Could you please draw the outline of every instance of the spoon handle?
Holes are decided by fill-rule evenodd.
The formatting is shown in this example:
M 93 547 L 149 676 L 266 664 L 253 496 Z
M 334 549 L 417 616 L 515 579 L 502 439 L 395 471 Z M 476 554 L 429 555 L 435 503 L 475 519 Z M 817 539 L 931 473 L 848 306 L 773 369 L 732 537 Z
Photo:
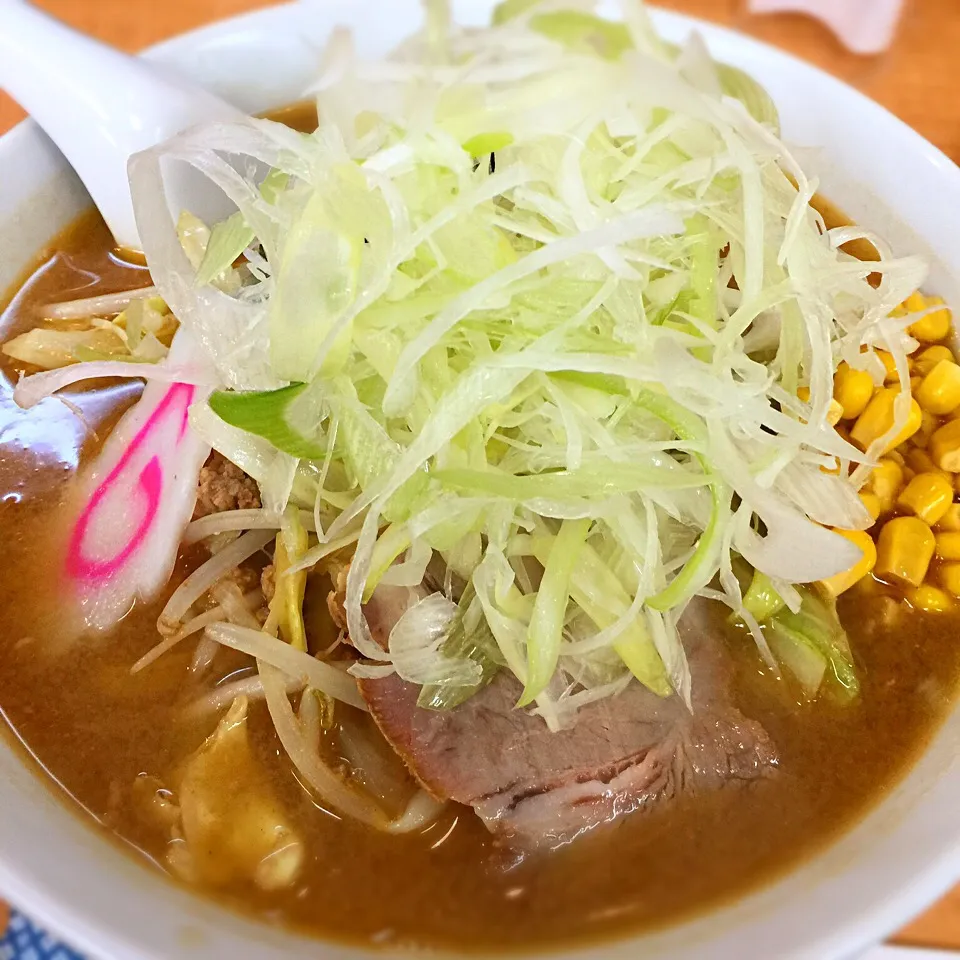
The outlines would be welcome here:
M 201 121 L 238 119 L 242 115 L 234 107 L 154 63 L 125 54 L 77 32 L 22 0 L 0 0 L 0 89 L 5 89 L 45 130 L 77 172 L 121 247 L 141 248 L 133 212 L 126 169 L 129 157 Z

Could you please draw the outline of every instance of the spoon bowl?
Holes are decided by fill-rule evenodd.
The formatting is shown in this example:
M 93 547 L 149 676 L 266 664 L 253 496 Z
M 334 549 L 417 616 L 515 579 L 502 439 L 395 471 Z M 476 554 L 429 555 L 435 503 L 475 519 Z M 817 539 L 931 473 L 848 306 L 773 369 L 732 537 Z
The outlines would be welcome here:
M 243 115 L 237 108 L 161 64 L 130 56 L 77 32 L 22 0 L 0 0 L 0 84 L 50 136 L 80 177 L 121 247 L 140 250 L 140 241 L 128 187 L 127 166 L 128 158 L 199 122 L 235 120 Z M 214 216 L 222 213 L 223 199 L 204 178 L 193 176 L 187 168 L 171 171 L 170 193 L 173 205 Z

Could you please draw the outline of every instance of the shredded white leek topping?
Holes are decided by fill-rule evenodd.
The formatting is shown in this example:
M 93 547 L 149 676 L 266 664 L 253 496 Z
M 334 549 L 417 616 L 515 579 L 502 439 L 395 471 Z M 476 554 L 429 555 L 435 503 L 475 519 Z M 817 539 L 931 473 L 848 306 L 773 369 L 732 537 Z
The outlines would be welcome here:
M 134 159 L 131 172 L 138 222 L 157 290 L 216 366 L 226 391 L 192 414 L 193 427 L 261 484 L 265 511 L 278 517 L 289 502 L 313 514 L 319 545 L 300 560 L 301 567 L 356 541 L 344 602 L 352 642 L 362 654 L 445 700 L 469 695 L 500 668 L 514 673 L 529 704 L 555 729 L 568 724 L 579 704 L 620 692 L 632 677 L 657 693 L 690 696 L 690 675 L 676 625 L 692 598 L 717 595 L 736 612 L 743 606 L 736 556 L 768 576 L 792 608 L 800 603 L 794 586 L 851 568 L 860 551 L 827 527 L 863 529 L 871 522 L 856 492 L 865 474 L 821 469 L 873 460 L 840 437 L 826 420 L 839 361 L 884 378 L 876 347 L 891 352 L 906 385 L 906 355 L 917 346 L 890 312 L 925 279 L 921 260 L 895 259 L 875 236 L 880 262 L 861 263 L 838 249 L 857 231 L 829 232 L 809 203 L 816 189 L 779 138 L 775 110 L 763 91 L 742 74 L 715 64 L 696 37 L 679 51 L 657 38 L 640 3 L 624 0 L 623 24 L 598 19 L 590 3 L 509 1 L 484 31 L 449 26 L 442 3 L 429 4 L 426 27 L 385 60 L 360 58 L 346 33 L 333 34 L 314 87 L 321 124 L 308 136 L 263 119 L 200 127 Z M 197 230 L 177 225 L 167 210 L 160 161 L 190 163 L 227 194 L 239 211 L 191 246 Z M 370 634 L 363 607 L 383 581 L 420 591 L 384 649 Z M 216 639 L 240 646 L 243 628 L 221 627 Z M 907 392 L 890 435 L 906 421 Z

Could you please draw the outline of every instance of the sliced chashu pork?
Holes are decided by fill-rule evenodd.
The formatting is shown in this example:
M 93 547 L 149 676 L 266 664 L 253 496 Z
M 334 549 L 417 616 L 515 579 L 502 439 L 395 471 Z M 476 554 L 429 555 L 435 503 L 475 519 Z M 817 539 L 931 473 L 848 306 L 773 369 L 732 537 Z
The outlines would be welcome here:
M 662 699 L 634 682 L 622 694 L 581 708 L 574 728 L 551 734 L 543 720 L 515 707 L 522 688 L 506 670 L 465 704 L 444 713 L 417 708 L 418 688 L 395 676 L 360 681 L 360 690 L 383 734 L 429 793 L 472 806 L 490 830 L 512 846 L 528 849 L 556 847 L 605 822 L 669 799 L 681 791 L 699 791 L 743 784 L 773 774 L 778 762 L 775 748 L 760 724 L 744 717 L 730 702 L 730 668 L 721 643 L 712 635 L 704 601 L 690 607 L 680 626 L 693 677 L 693 714 L 677 696 Z M 394 623 L 420 595 L 415 591 L 392 587 L 378 589 L 365 610 L 373 637 L 384 646 Z

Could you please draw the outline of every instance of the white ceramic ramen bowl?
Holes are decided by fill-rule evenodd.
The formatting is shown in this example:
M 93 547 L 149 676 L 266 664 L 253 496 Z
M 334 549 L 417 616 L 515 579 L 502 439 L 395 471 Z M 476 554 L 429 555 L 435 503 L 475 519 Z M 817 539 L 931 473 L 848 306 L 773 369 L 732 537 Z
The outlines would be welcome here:
M 932 902 L 960 876 L 960 713 L 956 710 L 909 776 L 863 821 L 825 852 L 771 885 L 726 907 L 664 931 L 579 952 L 597 960 L 649 958 L 738 960 L 800 958 L 831 960 L 854 956 Z M 234 960 L 248 957 L 322 960 L 364 956 L 363 951 L 322 944 L 245 920 L 179 888 L 100 835 L 63 803 L 20 754 L 0 741 L 0 892 L 92 957 L 107 960 Z M 798 146 L 808 168 L 819 175 L 823 192 L 861 222 L 886 235 L 899 253 L 923 252 L 934 264 L 930 287 L 960 305 L 960 171 L 951 161 L 880 107 L 818 70 L 741 36 L 672 14 L 657 15 L 658 27 L 673 39 L 699 28 L 716 57 L 748 70 L 766 86 L 780 107 L 786 139 Z M 265 10 L 178 38 L 149 52 L 248 111 L 260 111 L 295 100 L 315 67 L 322 41 L 334 23 L 351 25 L 364 52 L 384 52 L 409 31 L 420 15 L 417 0 L 315 0 Z M 0 289 L 12 285 L 39 249 L 89 202 L 62 158 L 34 124 L 27 122 L 0 139 Z M 493 0 L 454 0 L 460 22 L 486 23 Z

